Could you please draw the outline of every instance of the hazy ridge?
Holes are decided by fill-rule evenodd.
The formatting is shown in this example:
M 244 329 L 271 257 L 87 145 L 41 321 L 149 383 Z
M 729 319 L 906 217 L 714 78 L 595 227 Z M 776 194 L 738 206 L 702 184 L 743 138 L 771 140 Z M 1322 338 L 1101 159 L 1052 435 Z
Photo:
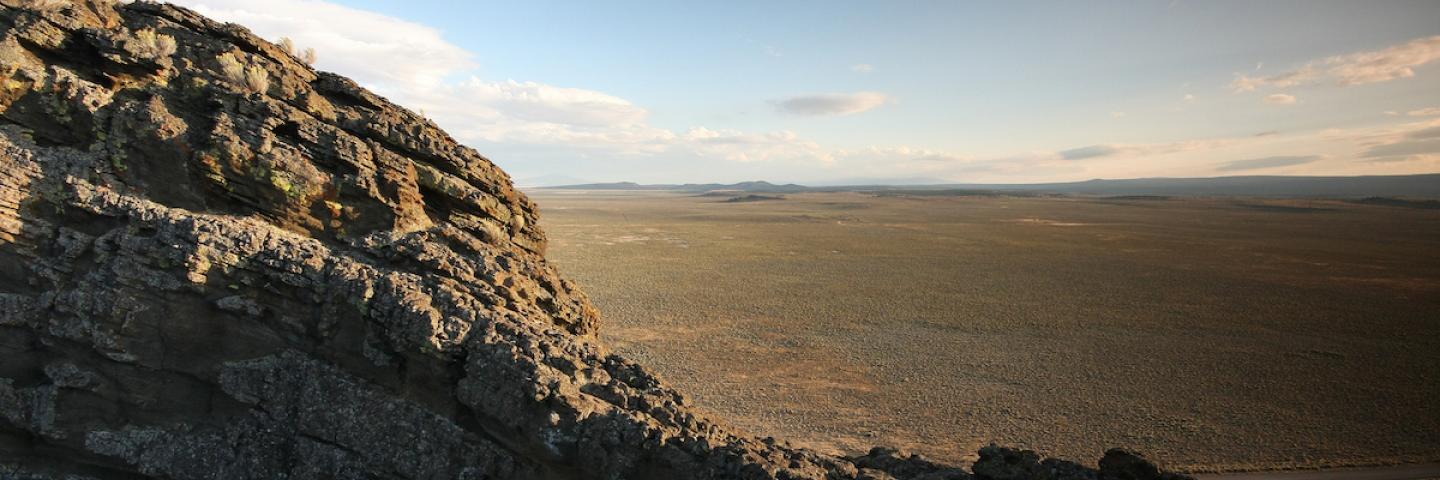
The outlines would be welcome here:
M 632 182 L 592 183 L 541 188 L 557 190 L 684 191 L 700 192 L 718 190 L 776 193 L 859 191 L 922 191 L 926 192 L 961 191 L 1002 193 L 1010 192 L 1097 195 L 1255 196 L 1292 197 L 1440 197 L 1440 174 L 1378 176 L 1244 176 L 1184 178 L 1095 179 L 1077 182 L 1022 184 L 999 184 L 965 183 L 921 185 L 884 185 L 809 186 L 791 183 L 778 184 L 762 181 L 731 183 L 640 184 Z

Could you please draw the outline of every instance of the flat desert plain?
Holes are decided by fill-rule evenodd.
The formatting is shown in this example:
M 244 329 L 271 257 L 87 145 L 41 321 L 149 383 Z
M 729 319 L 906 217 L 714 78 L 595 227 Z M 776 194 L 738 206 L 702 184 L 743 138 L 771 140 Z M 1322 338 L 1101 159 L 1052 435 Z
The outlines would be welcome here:
M 682 193 L 539 191 L 533 192 L 551 241 L 550 258 L 585 289 L 606 317 L 601 335 L 611 346 L 655 370 L 699 405 L 743 431 L 835 453 L 888 444 L 946 460 L 961 460 L 989 441 L 1021 446 L 1089 463 L 1110 446 L 1130 446 L 1171 467 L 1194 472 L 1388 464 L 1440 460 L 1440 210 L 1320 200 L 943 196 L 878 196 L 861 193 L 805 193 L 772 200 L 734 202 Z

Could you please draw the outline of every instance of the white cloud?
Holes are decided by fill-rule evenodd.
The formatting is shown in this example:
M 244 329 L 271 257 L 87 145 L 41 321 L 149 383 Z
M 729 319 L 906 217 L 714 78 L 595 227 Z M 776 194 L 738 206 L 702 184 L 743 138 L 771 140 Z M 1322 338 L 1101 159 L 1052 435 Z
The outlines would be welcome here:
M 454 86 L 454 93 L 448 98 L 461 98 L 491 106 L 501 111 L 508 116 L 524 120 L 550 123 L 595 126 L 629 126 L 642 123 L 647 114 L 645 110 L 621 98 L 595 91 L 582 89 L 559 87 L 533 82 L 517 82 L 513 80 L 501 82 L 488 82 L 473 77 Z
M 865 178 L 876 179 L 895 178 L 899 175 L 925 178 L 924 183 L 965 182 L 981 180 L 1004 180 L 1014 177 L 1078 171 L 1075 165 L 1057 161 L 1052 152 L 1032 152 L 1000 157 L 980 157 L 924 148 L 906 146 L 872 147 L 841 150 L 834 153 L 836 167 L 851 178 Z
M 406 107 L 422 111 L 464 143 L 515 146 L 560 146 L 579 156 L 652 156 L 670 153 L 739 161 L 787 159 L 805 162 L 827 162 L 831 158 L 818 145 L 791 132 L 753 133 L 708 130 L 700 126 L 683 134 L 646 124 L 647 110 L 623 98 L 598 91 L 527 81 L 482 79 L 475 72 L 478 66 L 470 52 L 445 40 L 439 30 L 408 21 L 318 0 L 175 0 L 180 4 L 216 19 L 242 24 L 263 38 L 289 37 L 301 47 L 314 47 L 320 54 L 319 68 L 336 71 Z M 762 46 L 772 56 L 782 55 L 774 46 Z
M 1440 59 L 1440 35 L 1415 40 L 1374 52 L 1365 52 L 1337 57 L 1333 57 L 1325 62 L 1331 67 L 1329 73 L 1342 85 L 1354 85 L 1383 82 L 1403 78 L 1414 77 L 1414 68 Z
M 857 160 L 882 164 L 884 168 L 897 169 L 913 173 L 930 172 L 950 170 L 957 166 L 977 161 L 975 157 L 959 155 L 943 151 L 905 146 L 891 147 L 870 146 L 866 148 L 837 151 L 834 155 L 837 159 L 853 162 Z
M 1124 117 L 1128 114 L 1127 113 L 1122 111 L 1112 111 L 1109 115 L 1113 118 L 1120 118 Z
M 1348 158 L 1352 158 L 1355 165 L 1363 165 L 1369 168 L 1384 168 L 1396 173 L 1434 173 L 1440 166 L 1440 118 L 1352 129 L 1332 129 L 1321 132 L 1316 141 L 1332 142 L 1351 152 Z M 1377 173 L 1371 170 L 1364 173 L 1373 174 Z
M 1354 137 L 1364 149 L 1358 156 L 1373 161 L 1381 161 L 1390 162 L 1422 156 L 1431 156 L 1440 154 L 1440 119 L 1404 124 L 1393 128 Z
M 685 148 L 698 155 L 742 162 L 763 161 L 777 159 L 803 159 L 827 163 L 833 162 L 833 156 L 818 144 L 801 138 L 793 132 L 785 131 L 756 134 L 732 130 L 713 130 L 702 127 L 694 127 L 681 136 Z
M 209 17 L 246 26 L 258 35 L 273 41 L 283 36 L 291 38 L 300 48 L 313 47 L 320 53 L 318 67 L 341 72 L 368 87 L 387 92 L 441 84 L 445 77 L 477 66 L 469 52 L 444 40 L 436 29 L 408 21 L 321 1 L 307 0 L 176 0 L 177 4 L 191 8 Z
M 1063 181 L 1081 175 L 1115 178 L 1142 176 L 1172 175 L 1179 168 L 1193 168 L 1193 175 L 1202 175 L 1213 171 L 1201 161 L 1213 151 L 1260 140 L 1219 138 L 1148 144 L 1098 144 L 1057 151 L 1029 151 L 996 156 L 980 157 L 912 147 L 872 148 L 856 150 L 843 150 L 836 153 L 836 165 L 848 171 L 861 172 L 873 175 L 918 174 L 933 178 L 946 178 L 961 182 Z
M 1379 50 L 1341 55 L 1310 62 L 1296 69 L 1269 76 L 1253 77 L 1239 73 L 1231 85 L 1236 92 L 1254 91 L 1259 88 L 1268 87 L 1282 88 L 1315 83 L 1328 80 L 1340 86 L 1361 85 L 1414 77 L 1416 68 L 1440 60 L 1440 35 L 1413 40 Z
M 1253 91 L 1262 87 L 1290 87 L 1312 82 L 1322 74 L 1313 67 L 1308 66 L 1298 70 L 1290 71 L 1271 76 L 1259 77 L 1251 77 L 1241 74 L 1232 83 L 1232 88 L 1238 92 L 1244 92 Z
M 829 171 L 876 178 L 915 175 L 956 182 L 1026 182 L 1069 181 L 1080 178 L 1197 177 L 1239 173 L 1255 170 L 1284 168 L 1284 174 L 1321 175 L 1398 174 L 1433 172 L 1440 163 L 1440 119 L 1434 121 L 1357 130 L 1330 130 L 1281 134 L 1271 131 L 1246 136 L 1137 144 L 1107 143 L 1054 151 L 1033 151 L 981 156 L 911 147 L 878 147 L 835 151 Z M 1241 159 L 1216 164 L 1216 158 L 1237 158 Z M 1332 152 L 1326 155 L 1313 155 L 1317 151 Z
M 1297 102 L 1296 96 L 1280 93 L 1268 95 L 1263 98 L 1264 103 L 1275 105 L 1291 105 Z
M 1182 97 L 1182 101 L 1183 101 L 1187 103 L 1191 103 L 1195 101 L 1196 97 L 1192 94 L 1186 94 Z
M 881 106 L 889 101 L 889 97 L 884 94 L 875 92 L 856 92 L 852 93 L 829 93 L 802 95 L 776 100 L 770 102 L 780 111 L 793 114 L 825 116 L 834 115 L 849 115 L 864 112 Z
M 1196 177 L 1274 169 L 1283 174 L 1314 175 L 1408 174 L 1433 172 L 1440 167 L 1440 118 L 1423 121 L 1347 130 L 1338 129 L 1280 134 L 1272 131 L 1242 136 L 1140 144 L 1104 143 L 1063 150 L 1022 152 L 1006 155 L 978 157 L 904 147 L 838 152 L 835 168 L 886 175 L 922 173 L 929 177 L 950 179 L 960 182 L 1024 182 L 1069 181 L 1078 178 Z M 1215 159 L 1240 158 L 1218 164 Z M 1318 150 L 1328 154 L 1315 155 Z
M 853 65 L 849 68 L 854 72 L 861 73 L 870 73 L 874 71 L 874 66 L 870 64 L 862 63 Z
M 1407 112 L 1406 115 L 1414 117 L 1431 116 L 1440 116 L 1440 107 L 1428 107 Z
M 594 90 L 553 85 L 538 81 L 491 79 L 480 76 L 474 54 L 445 40 L 438 30 L 411 22 L 315 0 L 177 0 L 215 18 L 247 25 L 264 38 L 290 37 L 301 47 L 315 47 L 320 53 L 319 67 L 346 75 L 398 103 L 424 112 L 460 140 L 499 158 L 521 158 L 505 166 L 514 173 L 544 173 L 558 165 L 580 166 L 603 160 L 622 176 L 675 175 L 660 165 L 693 162 L 697 181 L 721 174 L 701 170 L 748 172 L 755 178 L 791 172 L 795 179 L 859 175 L 887 177 L 916 174 L 959 181 L 1057 181 L 1075 178 L 1198 175 L 1214 174 L 1216 158 L 1264 158 L 1322 151 L 1332 154 L 1321 160 L 1292 166 L 1298 173 L 1413 173 L 1437 168 L 1436 121 L 1399 128 L 1277 135 L 1140 144 L 1100 143 L 1073 149 L 975 154 L 910 147 L 878 147 L 844 150 L 829 148 L 790 131 L 754 132 L 702 127 L 677 130 L 651 126 L 647 109 L 619 96 Z M 773 102 L 781 110 L 811 115 L 845 115 L 871 110 L 891 101 L 875 91 L 798 96 Z M 1397 62 L 1375 60 L 1378 71 L 1402 72 L 1395 65 L 1418 62 L 1416 54 L 1386 50 L 1383 58 L 1410 59 Z M 1418 109 L 1395 119 L 1436 115 L 1435 109 Z M 1382 78 L 1349 68 L 1346 79 Z M 1283 80 L 1256 83 L 1255 88 L 1268 87 Z M 1330 64 L 1319 70 L 1329 76 Z M 524 162 L 534 158 L 539 167 Z
M 191 7 L 207 16 L 244 25 L 264 38 L 289 37 L 302 47 L 313 47 L 321 54 L 317 67 L 339 72 L 407 107 L 422 109 L 439 123 L 471 131 L 480 125 L 518 123 L 583 126 L 617 125 L 625 128 L 643 122 L 647 111 L 620 98 L 597 91 L 527 82 L 483 80 L 472 73 L 477 66 L 470 52 L 443 39 L 438 30 L 403 20 L 325 2 L 310 0 L 181 0 L 177 3 Z M 503 125 L 498 131 L 511 129 L 514 125 Z M 482 137 L 493 138 L 495 131 Z

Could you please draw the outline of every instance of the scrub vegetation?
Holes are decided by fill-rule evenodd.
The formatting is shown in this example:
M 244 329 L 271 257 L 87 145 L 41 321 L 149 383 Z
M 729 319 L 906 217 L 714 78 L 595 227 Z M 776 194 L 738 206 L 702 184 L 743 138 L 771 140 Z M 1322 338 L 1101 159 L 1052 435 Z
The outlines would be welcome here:
M 535 192 L 551 242 L 549 257 L 586 290 L 605 316 L 601 336 L 623 353 L 657 370 L 701 405 L 748 431 L 831 451 L 847 451 L 875 444 L 899 445 L 943 459 L 960 459 L 992 440 L 1073 458 L 1094 458 L 1106 446 L 1131 446 L 1173 467 L 1194 471 L 1355 465 L 1440 460 L 1440 418 L 1440 211 L 1331 200 L 868 195 L 859 193 L 792 193 L 782 202 L 728 203 L 690 193 L 541 191 Z

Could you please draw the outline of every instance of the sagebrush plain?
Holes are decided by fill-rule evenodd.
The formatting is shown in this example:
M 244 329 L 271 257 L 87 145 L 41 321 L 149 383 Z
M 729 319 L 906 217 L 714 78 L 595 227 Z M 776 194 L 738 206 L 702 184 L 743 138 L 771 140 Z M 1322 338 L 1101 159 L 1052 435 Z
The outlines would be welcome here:
M 830 452 L 848 452 L 871 445 L 893 445 L 943 459 L 963 459 L 991 440 L 1070 458 L 1094 458 L 1109 446 L 1133 447 L 1172 467 L 1195 472 L 1389 464 L 1440 460 L 1440 273 L 1440 210 L 1323 199 L 877 195 L 855 192 L 790 194 L 776 200 L 727 203 L 725 196 L 659 192 L 590 192 L 536 190 L 553 262 L 582 286 L 605 315 L 601 336 L 618 350 L 657 371 L 700 405 L 744 431 Z

